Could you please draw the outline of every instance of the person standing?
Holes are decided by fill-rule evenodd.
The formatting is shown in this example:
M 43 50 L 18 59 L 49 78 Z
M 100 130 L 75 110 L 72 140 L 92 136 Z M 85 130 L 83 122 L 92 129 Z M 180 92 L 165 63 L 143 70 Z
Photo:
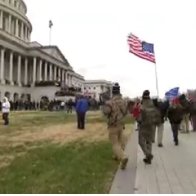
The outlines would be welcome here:
M 88 111 L 89 107 L 87 99 L 83 96 L 81 96 L 77 101 L 76 105 L 77 121 L 77 125 L 78 129 L 85 129 L 85 120 L 86 112 Z
M 112 144 L 112 147 L 115 158 L 120 161 L 121 165 L 121 169 L 125 170 L 128 160 L 128 158 L 124 151 L 125 143 L 124 145 L 123 135 L 123 131 L 125 126 L 124 122 L 124 118 L 127 114 L 127 104 L 125 100 L 123 100 L 122 96 L 120 93 L 120 87 L 118 83 L 117 83 L 113 86 L 112 91 L 112 98 L 105 103 L 103 107 L 103 114 L 107 116 L 108 122 L 109 139 Z
M 74 104 L 72 99 L 69 99 L 67 103 L 67 113 L 71 113 L 72 115 L 73 106 Z
M 10 104 L 7 97 L 5 97 L 3 98 L 2 109 L 2 117 L 4 121 L 4 125 L 7 125 L 5 126 L 9 125 L 9 118 L 10 108 Z

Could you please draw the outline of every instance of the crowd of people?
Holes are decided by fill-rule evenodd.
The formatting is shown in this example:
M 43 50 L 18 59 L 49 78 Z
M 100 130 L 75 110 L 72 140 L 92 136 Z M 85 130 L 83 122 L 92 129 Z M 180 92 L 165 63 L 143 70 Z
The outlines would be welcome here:
M 183 133 L 189 133 L 190 131 L 189 122 L 191 122 L 193 128 L 192 132 L 196 132 L 196 99 L 188 97 L 184 94 L 171 99 L 160 100 L 151 98 L 149 89 L 144 91 L 141 99 L 131 100 L 128 101 L 123 98 L 120 92 L 120 87 L 117 82 L 112 89 L 112 98 L 106 100 L 102 107 L 102 111 L 108 120 L 107 125 L 109 134 L 109 138 L 111 142 L 115 159 L 120 161 L 122 169 L 125 169 L 128 161 L 128 157 L 124 151 L 125 146 L 122 137 L 125 126 L 124 120 L 128 113 L 134 118 L 137 124 L 136 131 L 138 131 L 138 137 L 139 144 L 145 156 L 143 160 L 145 164 L 151 164 L 153 159 L 152 144 L 155 143 L 155 136 L 157 132 L 157 144 L 159 148 L 163 147 L 164 125 L 165 121 L 169 121 L 173 135 L 173 142 L 177 147 L 179 144 L 179 130 Z M 54 110 L 65 110 L 69 113 L 72 113 L 72 109 L 76 110 L 77 118 L 77 128 L 83 130 L 85 129 L 85 119 L 87 111 L 91 109 L 96 110 L 100 109 L 100 104 L 93 99 L 80 95 L 74 101 L 71 99 L 67 102 L 58 101 L 42 102 L 38 103 L 32 102 L 27 102 L 23 103 L 17 102 L 13 103 L 8 101 L 6 97 L 3 99 L 2 108 L 1 107 L 5 126 L 9 124 L 9 114 L 10 110 L 33 110 L 40 109 L 53 111 Z
M 72 113 L 72 112 L 77 110 L 77 101 L 81 99 L 81 96 L 77 96 L 73 99 L 71 98 L 66 101 L 58 100 L 53 100 L 49 101 L 48 99 L 44 99 L 39 102 L 31 101 L 24 101 L 20 100 L 16 101 L 9 101 L 7 97 L 4 97 L 3 101 L 1 102 L 0 103 L 0 109 L 2 112 L 3 117 L 2 117 L 4 121 L 4 125 L 8 125 L 9 123 L 9 115 L 10 111 L 64 111 L 68 113 Z M 94 98 L 88 97 L 83 97 L 87 100 L 88 106 L 88 110 L 90 110 L 95 111 L 100 109 L 100 102 L 96 101 Z M 7 108 L 6 110 L 5 108 L 5 102 L 6 104 Z
M 137 100 L 134 105 L 131 109 L 131 113 L 135 119 L 137 123 L 137 130 L 139 130 L 139 143 L 146 157 L 143 161 L 150 165 L 153 157 L 151 149 L 152 145 L 155 141 L 155 134 L 157 131 L 157 139 L 158 147 L 163 147 L 163 141 L 164 123 L 168 120 L 170 124 L 173 135 L 173 140 L 175 145 L 178 146 L 179 144 L 179 131 L 182 133 L 188 133 L 191 131 L 189 126 L 191 122 L 193 132 L 196 132 L 196 101 L 188 97 L 184 94 L 178 96 L 172 99 L 168 100 L 163 100 L 165 101 L 154 99 L 154 100 L 150 98 L 150 92 L 146 90 L 143 94 L 142 100 Z M 157 122 L 152 122 L 145 125 L 146 117 L 147 114 L 151 119 L 158 117 Z M 151 108 L 154 108 L 154 118 L 152 113 L 153 109 L 151 109 L 151 114 L 146 108 L 150 108 L 149 103 L 151 103 Z M 156 109 L 158 113 L 156 115 Z M 146 102 L 147 104 L 149 106 L 146 106 Z
M 38 110 L 43 110 L 56 111 L 67 110 L 68 113 L 71 113 L 76 104 L 77 97 L 73 99 L 69 99 L 68 101 L 54 100 L 41 100 L 40 102 L 32 101 L 24 101 L 20 100 L 16 101 L 9 101 L 10 105 L 10 110 L 13 111 L 22 111 L 27 110 L 25 111 Z M 98 110 L 100 107 L 100 103 L 94 99 L 91 98 L 87 98 L 89 104 L 90 110 Z M 0 110 L 2 110 L 2 103 L 0 100 Z
M 124 151 L 124 145 L 122 141 L 122 137 L 124 125 L 123 118 L 128 114 L 125 112 L 125 108 L 131 115 L 135 120 L 137 124 L 136 131 L 138 131 L 138 141 L 141 148 L 145 156 L 143 160 L 145 164 L 151 164 L 152 160 L 153 160 L 152 145 L 155 141 L 155 136 L 157 132 L 157 144 L 159 148 L 163 147 L 164 124 L 167 120 L 170 123 L 172 132 L 174 145 L 179 146 L 179 131 L 182 133 L 188 133 L 191 131 L 189 126 L 189 122 L 191 122 L 193 128 L 192 132 L 196 132 L 196 99 L 191 99 L 184 94 L 178 96 L 171 99 L 160 100 L 151 98 L 149 89 L 144 91 L 141 99 L 131 100 L 127 103 L 122 97 L 120 93 L 120 88 L 117 83 L 113 88 L 113 96 L 110 100 L 105 103 L 103 110 L 108 119 L 108 123 L 109 137 L 112 144 L 114 154 L 116 159 L 121 162 L 121 168 L 125 170 L 128 160 L 127 156 Z

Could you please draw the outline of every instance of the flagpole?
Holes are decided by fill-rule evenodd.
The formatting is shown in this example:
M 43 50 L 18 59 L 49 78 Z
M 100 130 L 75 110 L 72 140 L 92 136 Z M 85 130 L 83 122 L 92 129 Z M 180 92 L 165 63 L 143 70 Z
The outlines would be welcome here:
M 159 98 L 159 91 L 158 78 L 157 66 L 156 61 L 156 57 L 155 59 L 155 63 L 154 61 L 155 65 L 155 72 L 156 84 L 157 98 Z M 154 57 L 155 55 L 155 50 L 154 52 Z
M 49 29 L 49 45 L 51 45 L 51 41 L 52 33 L 52 26 L 50 26 Z
M 52 29 L 53 23 L 51 19 L 49 22 L 49 45 L 51 45 L 52 35 Z
M 155 63 L 155 72 L 156 82 L 156 86 L 157 96 L 159 99 L 159 92 L 158 79 L 157 66 L 156 61 Z

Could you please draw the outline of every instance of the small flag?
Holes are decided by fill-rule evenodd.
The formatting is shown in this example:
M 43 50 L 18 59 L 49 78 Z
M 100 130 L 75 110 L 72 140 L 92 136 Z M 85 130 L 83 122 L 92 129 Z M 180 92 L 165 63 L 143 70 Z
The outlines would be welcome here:
M 154 49 L 154 45 L 150 43 L 148 43 L 144 41 L 142 41 L 136 36 L 131 33 L 128 37 L 128 42 L 130 49 L 129 47 L 129 52 L 132 53 L 137 56 L 144 59 L 154 63 L 156 63 L 155 58 Z
M 49 20 L 49 27 L 50 29 L 53 25 L 53 24 L 52 20 Z
M 179 87 L 175 87 L 177 88 L 174 88 L 165 93 L 165 97 L 170 100 L 176 98 L 179 94 Z

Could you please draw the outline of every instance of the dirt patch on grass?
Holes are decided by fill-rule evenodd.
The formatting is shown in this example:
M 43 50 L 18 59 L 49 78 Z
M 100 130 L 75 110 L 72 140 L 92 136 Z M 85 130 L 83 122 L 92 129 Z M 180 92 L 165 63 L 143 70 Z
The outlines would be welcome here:
M 49 142 L 58 144 L 62 145 L 68 143 L 77 141 L 90 142 L 97 142 L 101 141 L 108 140 L 108 132 L 106 124 L 102 123 L 87 124 L 85 130 L 78 130 L 75 123 L 71 123 L 67 124 L 64 124 L 41 128 L 42 127 L 37 127 L 36 131 L 28 130 L 24 132 L 17 132 L 13 135 L 0 135 L 0 147 L 6 149 L 6 151 L 2 151 L 3 153 L 0 157 L 0 168 L 8 166 L 12 161 L 16 157 L 22 155 L 31 149 L 36 148 L 38 143 L 40 144 L 45 142 Z M 127 125 L 124 134 L 125 141 L 131 133 L 131 125 Z
M 108 139 L 108 131 L 106 125 L 102 123 L 96 123 L 87 125 L 85 130 L 78 130 L 75 123 L 68 123 L 70 124 L 62 125 L 57 125 L 44 128 L 39 128 L 34 132 L 26 130 L 25 132 L 17 133 L 19 134 L 12 137 L 7 138 L 2 136 L 1 135 L 0 140 L 3 139 L 8 141 L 5 143 L 11 143 L 16 145 L 20 145 L 26 143 L 33 143 L 43 141 L 50 141 L 56 143 L 64 144 L 66 143 L 75 141 L 80 140 L 88 142 L 99 141 Z M 126 129 L 124 134 L 130 134 L 131 130 L 130 124 Z
M 1 168 L 5 167 L 9 165 L 11 161 L 13 161 L 15 157 L 10 155 L 5 155 L 7 156 L 0 156 L 0 168 Z

